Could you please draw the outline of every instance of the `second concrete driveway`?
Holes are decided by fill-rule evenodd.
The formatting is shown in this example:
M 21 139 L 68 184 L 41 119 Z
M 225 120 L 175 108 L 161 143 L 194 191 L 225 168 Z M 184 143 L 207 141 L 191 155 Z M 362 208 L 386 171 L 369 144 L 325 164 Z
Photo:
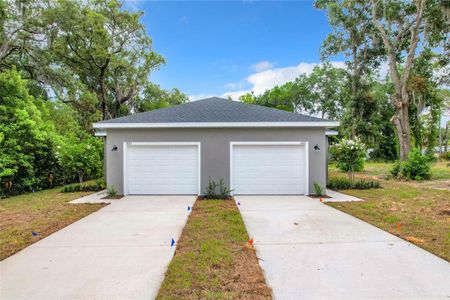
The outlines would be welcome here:
M 156 296 L 167 266 L 172 258 L 175 247 L 170 247 L 171 238 L 177 240 L 186 222 L 188 214 L 188 206 L 192 206 L 195 200 L 194 196 L 133 196 L 114 201 L 106 207 L 78 221 L 8 258 L 0 263 L 0 299 L 151 299 Z
M 299 196 L 238 196 L 239 207 L 249 234 L 254 239 L 258 257 L 268 283 L 277 299 L 446 299 L 450 296 L 450 264 L 445 261 L 414 245 L 351 216 L 327 206 L 311 198 Z

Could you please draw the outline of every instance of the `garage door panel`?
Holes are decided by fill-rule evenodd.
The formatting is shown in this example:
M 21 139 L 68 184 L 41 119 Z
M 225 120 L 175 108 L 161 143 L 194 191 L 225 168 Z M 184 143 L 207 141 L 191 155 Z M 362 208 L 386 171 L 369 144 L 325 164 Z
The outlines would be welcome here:
M 130 145 L 127 150 L 127 179 L 125 184 L 128 184 L 128 194 L 198 194 L 199 175 L 198 145 L 142 145 L 136 146 Z
M 260 145 L 244 145 L 234 144 L 232 147 L 232 172 L 231 176 L 232 186 L 234 194 L 304 194 L 306 190 L 306 179 L 307 167 L 305 155 L 305 146 L 300 144 L 290 145 L 278 145 L 274 144 Z

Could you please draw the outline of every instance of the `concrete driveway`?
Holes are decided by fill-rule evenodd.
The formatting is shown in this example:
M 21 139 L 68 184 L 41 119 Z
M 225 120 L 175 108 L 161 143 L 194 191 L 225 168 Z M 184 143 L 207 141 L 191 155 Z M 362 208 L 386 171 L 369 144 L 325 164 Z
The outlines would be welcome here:
M 423 299 L 450 299 L 450 264 L 426 251 L 358 219 L 334 209 L 308 197 L 296 196 L 238 196 L 239 208 L 250 236 L 254 238 L 257 254 L 269 285 L 272 289 L 276 299 Z
M 187 206 L 192 206 L 195 200 L 194 196 L 133 196 L 114 201 L 106 207 L 80 220 L 19 252 L 0 263 L 0 299 L 151 299 L 155 297 L 164 276 L 165 271 L 173 255 L 175 247 L 170 247 L 171 238 L 177 240 L 186 222 L 188 214 Z

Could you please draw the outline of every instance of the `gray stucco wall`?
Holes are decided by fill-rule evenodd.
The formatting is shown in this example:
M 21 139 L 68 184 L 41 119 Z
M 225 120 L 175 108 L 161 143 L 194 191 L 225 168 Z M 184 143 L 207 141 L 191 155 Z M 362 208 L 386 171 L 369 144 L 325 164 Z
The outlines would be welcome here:
M 310 194 L 313 190 L 313 183 L 318 182 L 324 187 L 326 183 L 326 145 L 325 128 L 166 128 L 162 129 L 108 129 L 107 132 L 105 157 L 106 161 L 106 179 L 108 186 L 113 185 L 118 188 L 119 193 L 123 193 L 123 142 L 201 142 L 201 190 L 203 194 L 209 177 L 215 180 L 223 179 L 229 186 L 230 172 L 230 142 L 245 141 L 294 141 L 309 142 L 309 186 Z M 118 147 L 118 151 L 111 151 L 114 145 Z M 318 143 L 320 150 L 312 149 Z

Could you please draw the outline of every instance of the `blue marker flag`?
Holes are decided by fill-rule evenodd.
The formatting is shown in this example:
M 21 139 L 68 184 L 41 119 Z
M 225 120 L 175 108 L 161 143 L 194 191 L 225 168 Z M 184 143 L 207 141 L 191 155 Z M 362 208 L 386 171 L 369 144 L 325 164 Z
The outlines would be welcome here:
M 188 211 L 192 210 L 191 209 L 190 205 L 189 207 L 188 205 Z
M 173 247 L 175 245 L 175 241 L 172 237 L 171 243 L 171 247 Z
M 39 235 L 38 234 L 37 232 L 32 231 L 32 235 L 35 236 Z

